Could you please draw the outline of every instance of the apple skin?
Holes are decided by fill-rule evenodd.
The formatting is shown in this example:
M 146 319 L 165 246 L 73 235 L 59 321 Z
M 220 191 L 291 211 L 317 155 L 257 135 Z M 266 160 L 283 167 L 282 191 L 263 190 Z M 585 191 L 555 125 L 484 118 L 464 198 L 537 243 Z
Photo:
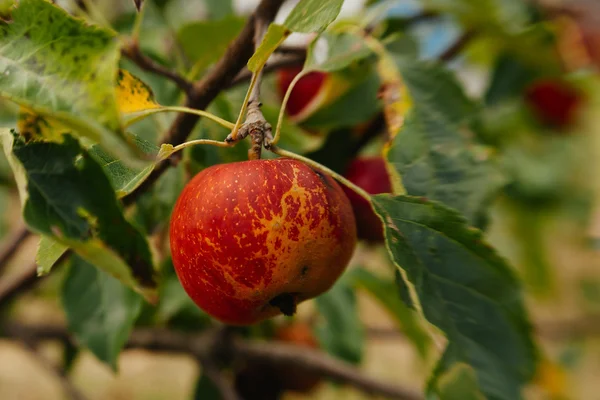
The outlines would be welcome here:
M 201 309 L 222 322 L 234 325 L 250 325 L 281 313 L 288 315 L 294 314 L 297 303 L 317 296 L 330 288 L 346 268 L 356 245 L 356 226 L 351 206 L 341 187 L 331 178 L 296 160 L 282 158 L 274 160 L 256 160 L 216 165 L 199 172 L 183 189 L 172 213 L 170 231 L 170 243 L 174 267 L 182 286 L 191 298 Z
M 392 193 L 392 185 L 386 167 L 384 159 L 380 157 L 362 157 L 352 160 L 347 167 L 344 175 L 347 179 L 361 188 L 370 194 Z M 347 196 L 351 202 L 356 221 L 358 238 L 373 243 L 382 243 L 384 239 L 384 235 L 383 226 L 380 218 L 376 215 L 368 201 L 349 188 L 344 187 Z
M 311 373 L 294 365 L 284 368 L 278 369 L 280 386 L 283 390 L 292 391 L 300 393 L 307 393 L 313 390 L 321 381 L 321 377 L 317 374 Z M 317 349 L 319 348 L 319 344 L 308 324 L 301 322 L 295 322 L 279 327 L 276 331 L 274 337 L 275 340 L 302 347 Z
M 312 71 L 300 79 L 293 88 L 286 105 L 286 113 L 291 120 L 298 122 L 305 119 L 316 110 L 319 106 L 325 102 L 327 88 L 327 84 L 330 79 L 329 74 L 318 71 Z M 277 86 L 280 97 L 283 98 L 295 76 L 302 71 L 302 67 L 288 67 L 279 70 L 277 76 Z
M 582 95 L 577 90 L 566 83 L 559 80 L 545 79 L 534 82 L 526 89 L 525 96 L 525 101 L 540 121 L 553 127 L 560 128 L 565 128 L 573 124 L 576 118 L 578 109 L 582 102 Z

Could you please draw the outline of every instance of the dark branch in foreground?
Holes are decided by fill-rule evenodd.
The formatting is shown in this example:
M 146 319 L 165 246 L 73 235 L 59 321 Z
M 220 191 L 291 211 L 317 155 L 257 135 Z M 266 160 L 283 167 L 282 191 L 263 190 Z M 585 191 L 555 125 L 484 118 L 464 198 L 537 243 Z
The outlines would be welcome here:
M 163 76 L 175 83 L 180 89 L 186 93 L 190 93 L 193 85 L 192 83 L 182 76 L 171 70 L 161 65 L 142 53 L 137 42 L 138 41 L 130 40 L 122 49 L 122 55 L 128 58 L 142 69 L 155 74 Z
M 262 0 L 253 14 L 247 21 L 239 36 L 232 42 L 223 56 L 214 66 L 211 71 L 200 80 L 194 83 L 187 97 L 185 107 L 203 110 L 216 98 L 221 91 L 230 86 L 236 75 L 240 72 L 254 52 L 253 40 L 256 20 L 257 16 L 264 20 L 273 21 L 284 0 Z M 199 116 L 183 113 L 178 115 L 165 136 L 161 139 L 161 143 L 168 143 L 175 146 L 185 142 L 199 120 Z M 138 188 L 123 199 L 125 205 L 131 204 L 152 186 L 169 167 L 176 164 L 181 156 L 179 152 L 159 163 L 148 177 Z
M 223 340 L 222 330 L 208 330 L 196 335 L 190 335 L 168 330 L 154 329 L 134 330 L 126 344 L 126 348 L 141 348 L 154 351 L 188 354 L 201 361 L 208 359 L 215 360 L 215 356 L 225 353 L 236 361 L 256 361 L 281 366 L 293 365 L 321 375 L 333 381 L 349 385 L 366 392 L 392 399 L 419 400 L 424 398 L 418 392 L 366 376 L 359 369 L 331 357 L 319 351 L 280 343 L 252 341 L 236 338 Z M 38 326 L 13 323 L 7 323 L 0 327 L 0 334 L 12 338 L 26 338 L 37 341 L 56 340 L 63 342 L 71 342 L 72 338 L 64 327 L 53 325 Z

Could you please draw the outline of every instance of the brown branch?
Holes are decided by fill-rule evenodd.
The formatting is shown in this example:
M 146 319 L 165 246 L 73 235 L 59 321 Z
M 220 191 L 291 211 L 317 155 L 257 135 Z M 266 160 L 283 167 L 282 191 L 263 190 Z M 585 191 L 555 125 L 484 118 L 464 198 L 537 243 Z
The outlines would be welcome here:
M 357 368 L 326 355 L 319 351 L 271 342 L 267 343 L 244 341 L 235 342 L 235 352 L 243 359 L 262 362 L 267 362 L 278 366 L 293 365 L 298 368 L 325 376 L 334 381 L 351 385 L 356 388 L 375 395 L 384 396 L 391 399 L 401 399 L 412 400 L 423 399 L 422 395 L 415 391 L 377 380 L 367 376 Z
M 202 361 L 208 358 L 213 360 L 225 351 L 233 360 L 266 363 L 281 367 L 292 365 L 319 374 L 325 378 L 354 387 L 369 393 L 395 399 L 420 400 L 424 397 L 415 391 L 380 381 L 364 375 L 361 370 L 316 350 L 280 343 L 251 341 L 238 338 L 222 340 L 222 330 L 208 330 L 196 335 L 191 335 L 163 329 L 142 329 L 133 331 L 126 345 L 127 348 L 142 348 L 153 351 L 189 354 Z M 27 325 L 12 322 L 0 326 L 0 334 L 14 338 L 27 337 L 38 341 L 49 340 L 58 340 L 62 342 L 73 342 L 65 328 L 53 325 Z
M 31 234 L 23 225 L 14 231 L 10 236 L 4 243 L 4 244 L 0 250 L 0 273 L 2 273 L 6 267 L 8 263 L 22 244 Z
M 449 47 L 437 58 L 443 62 L 449 62 L 453 60 L 457 57 L 467 44 L 469 44 L 476 35 L 476 30 L 467 30 Z
M 282 68 L 293 66 L 303 66 L 305 59 L 305 55 L 293 54 L 287 55 L 276 55 L 267 63 L 263 69 L 263 73 L 267 73 L 275 71 Z M 252 74 L 249 70 L 245 69 L 238 74 L 230 83 L 230 87 L 246 82 L 250 80 L 252 76 Z
M 35 262 L 25 266 L 17 277 L 0 281 L 0 306 L 1 306 L 9 302 L 21 293 L 28 290 L 37 284 L 40 280 L 37 276 L 37 266 Z
M 284 0 L 262 0 L 256 10 L 248 20 L 238 37 L 232 42 L 221 59 L 215 64 L 211 71 L 199 81 L 194 83 L 185 103 L 186 107 L 204 110 L 218 95 L 223 89 L 227 88 L 252 55 L 254 50 L 253 42 L 255 23 L 257 16 L 265 20 L 273 20 Z M 182 113 L 177 116 L 166 135 L 162 138 L 161 143 L 168 143 L 174 145 L 178 145 L 184 142 L 192 131 L 199 120 L 198 116 L 186 113 Z M 125 204 L 131 204 L 143 193 L 149 189 L 171 165 L 177 164 L 181 154 L 178 152 L 166 160 L 159 163 L 142 185 L 123 199 Z
M 177 73 L 157 63 L 149 57 L 143 54 L 140 49 L 138 42 L 134 40 L 130 40 L 126 45 L 124 45 L 121 51 L 123 56 L 127 57 L 143 70 L 165 77 L 173 82 L 183 91 L 187 94 L 192 90 L 193 83 Z

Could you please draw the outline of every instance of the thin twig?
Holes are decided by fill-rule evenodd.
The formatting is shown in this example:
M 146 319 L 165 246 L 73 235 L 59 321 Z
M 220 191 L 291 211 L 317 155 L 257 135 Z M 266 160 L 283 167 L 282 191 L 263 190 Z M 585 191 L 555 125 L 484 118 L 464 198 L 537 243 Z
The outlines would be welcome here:
M 215 64 L 211 71 L 199 81 L 194 83 L 186 102 L 185 106 L 196 109 L 203 110 L 214 100 L 223 89 L 229 87 L 234 78 L 245 65 L 254 52 L 253 41 L 255 20 L 258 15 L 267 20 L 273 20 L 284 0 L 262 0 L 256 10 L 248 20 L 238 37 L 232 42 L 221 59 Z M 161 143 L 168 143 L 175 146 L 184 142 L 192 131 L 199 119 L 197 115 L 185 114 L 179 114 L 166 134 L 161 140 Z M 135 190 L 123 199 L 125 204 L 131 204 L 152 186 L 169 167 L 178 163 L 181 154 L 176 153 L 167 160 L 159 162 L 147 179 Z
M 466 45 L 470 43 L 472 39 L 476 36 L 476 30 L 467 30 L 449 47 L 437 58 L 443 62 L 449 62 L 459 55 Z
M 21 246 L 26 239 L 31 235 L 30 231 L 26 227 L 22 226 L 14 231 L 10 236 L 4 243 L 0 252 L 0 274 L 4 271 L 7 265 L 10 260 Z
M 281 367 L 293 365 L 321 375 L 325 378 L 355 387 L 369 393 L 395 399 L 420 400 L 424 397 L 415 391 L 393 384 L 382 382 L 377 379 L 365 376 L 363 372 L 355 367 L 333 358 L 320 351 L 282 343 L 253 341 L 237 338 L 230 340 L 218 341 L 222 332 L 218 330 L 208 330 L 196 335 L 191 335 L 163 329 L 136 330 L 131 334 L 126 347 L 131 348 L 142 348 L 161 352 L 180 353 L 189 354 L 200 360 L 215 356 L 217 347 L 223 347 L 236 361 L 253 361 L 263 363 L 268 363 Z M 0 327 L 0 333 L 8 337 L 19 338 L 24 335 L 37 341 L 50 340 L 58 340 L 64 342 L 71 342 L 72 338 L 65 328 L 52 325 L 25 325 L 27 324 L 7 323 Z
M 271 126 L 266 120 L 260 109 L 262 105 L 260 101 L 260 89 L 263 73 L 262 67 L 258 71 L 254 72 L 250 84 L 249 92 L 247 96 L 247 109 L 245 122 L 237 130 L 237 127 L 243 117 L 245 107 L 243 106 L 236 126 L 226 138 L 226 142 L 235 142 L 241 140 L 250 134 L 252 145 L 248 152 L 248 156 L 250 160 L 260 159 L 265 138 L 272 141 Z M 258 49 L 266 33 L 270 21 L 257 16 L 255 23 L 254 45 L 255 51 Z
M 275 71 L 284 68 L 289 67 L 302 66 L 305 61 L 305 55 L 290 54 L 288 55 L 277 55 L 272 57 L 267 63 L 263 69 L 263 73 L 267 73 Z M 230 87 L 232 87 L 250 80 L 252 76 L 252 72 L 246 69 L 238 74 L 231 82 Z
M 192 90 L 193 83 L 177 73 L 159 64 L 141 52 L 138 42 L 134 40 L 130 40 L 122 49 L 123 56 L 127 57 L 142 69 L 155 74 L 163 76 L 174 82 L 179 88 L 187 94 Z

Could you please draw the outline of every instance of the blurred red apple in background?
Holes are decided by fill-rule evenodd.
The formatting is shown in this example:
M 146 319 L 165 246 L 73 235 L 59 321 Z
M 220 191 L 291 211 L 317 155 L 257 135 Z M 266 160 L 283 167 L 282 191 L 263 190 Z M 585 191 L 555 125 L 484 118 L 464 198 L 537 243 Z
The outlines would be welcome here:
M 567 83 L 556 79 L 544 79 L 535 82 L 526 89 L 525 98 L 526 103 L 541 122 L 556 128 L 564 128 L 570 126 L 576 119 L 578 110 L 583 100 L 582 94 L 573 87 Z
M 370 194 L 391 193 L 392 189 L 390 178 L 386 168 L 385 161 L 382 157 L 364 157 L 355 159 L 348 165 L 344 175 L 346 178 Z M 384 237 L 383 226 L 380 218 L 376 215 L 368 201 L 347 187 L 343 187 L 352 205 L 356 221 L 358 238 L 374 243 L 383 242 Z

